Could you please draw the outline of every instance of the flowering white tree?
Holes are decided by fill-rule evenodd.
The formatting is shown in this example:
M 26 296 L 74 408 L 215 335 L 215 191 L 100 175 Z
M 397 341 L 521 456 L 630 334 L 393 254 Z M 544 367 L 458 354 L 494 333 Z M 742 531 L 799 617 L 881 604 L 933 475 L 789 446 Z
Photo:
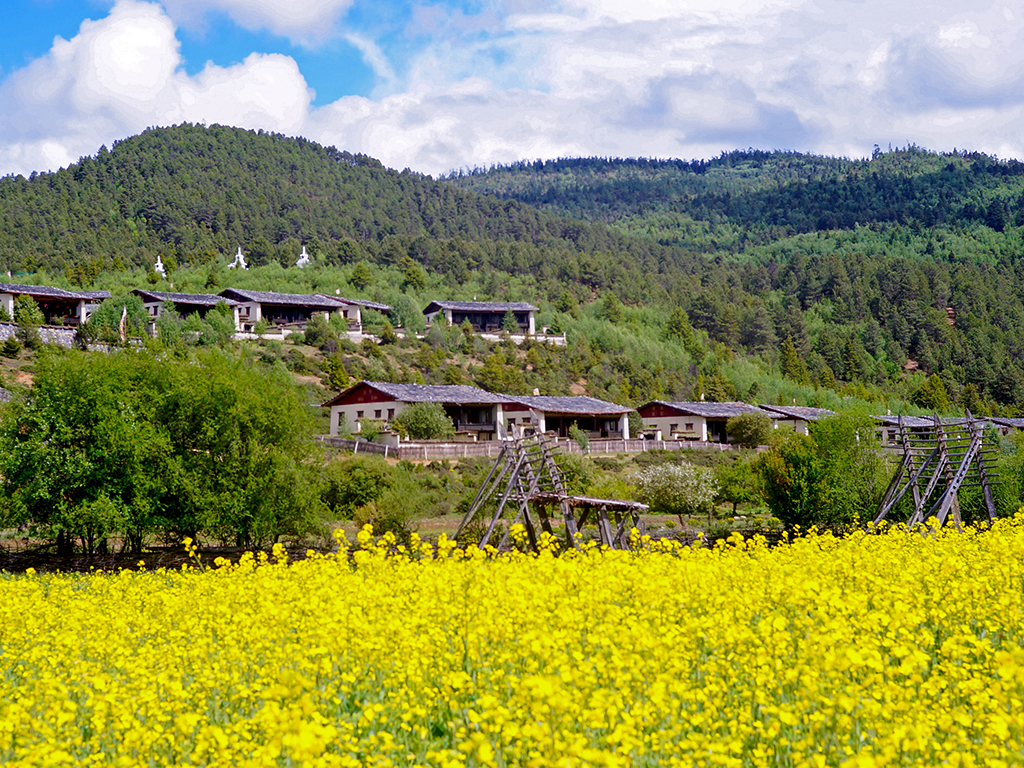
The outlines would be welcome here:
M 719 488 L 718 482 L 713 471 L 686 463 L 655 466 L 635 473 L 634 478 L 640 500 L 648 504 L 652 513 L 683 515 L 689 516 L 705 513 L 710 514 L 714 507 L 714 500 Z

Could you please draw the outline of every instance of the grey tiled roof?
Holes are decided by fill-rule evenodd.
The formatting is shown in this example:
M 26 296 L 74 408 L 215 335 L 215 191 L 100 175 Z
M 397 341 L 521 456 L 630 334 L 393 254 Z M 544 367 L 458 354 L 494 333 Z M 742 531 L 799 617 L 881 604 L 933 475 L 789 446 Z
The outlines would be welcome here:
M 388 305 L 364 299 L 353 299 L 337 296 L 332 296 L 325 294 L 316 294 L 316 295 L 335 302 L 358 306 L 383 312 L 391 312 L 393 308 Z
M 934 417 L 902 416 L 903 422 L 906 427 L 913 428 L 925 428 L 934 427 Z M 883 416 L 874 416 L 870 417 L 882 424 L 895 427 L 898 426 L 900 416 L 896 415 L 887 415 Z M 939 417 L 940 424 L 944 426 L 957 425 L 961 425 L 966 423 L 966 419 L 963 417 L 952 418 L 948 417 Z M 975 417 L 975 421 L 989 422 L 996 421 L 996 419 Z
M 276 293 L 229 288 L 222 291 L 219 295 L 245 302 L 254 302 L 271 305 L 298 306 L 332 310 L 337 309 L 339 305 L 335 300 L 322 295 Z
M 595 398 L 583 396 L 509 396 L 513 401 L 537 410 L 549 413 L 566 413 L 586 415 L 619 415 L 631 412 L 632 408 L 615 404 Z
M 433 301 L 424 310 L 425 314 L 439 309 L 443 309 L 466 312 L 504 312 L 511 311 L 516 312 L 539 311 L 539 308 L 524 302 L 487 302 L 441 301 Z
M 797 406 L 785 406 L 765 404 L 758 406 L 763 410 L 779 414 L 784 417 L 806 421 L 813 421 L 835 415 L 835 412 L 828 409 L 811 407 Z
M 1002 417 L 989 417 L 987 421 L 1003 426 L 1011 427 L 1017 429 L 1024 429 L 1024 418 Z
M 730 418 L 746 413 L 753 413 L 767 416 L 776 419 L 777 415 L 748 404 L 740 402 L 732 402 L 720 403 L 700 401 L 681 402 L 653 401 L 644 405 L 641 409 L 650 405 L 659 404 L 669 406 L 681 413 L 708 418 Z
M 369 381 L 362 381 L 340 393 L 322 405 L 330 406 L 352 391 L 362 386 L 368 386 L 391 397 L 396 401 L 409 403 L 424 402 L 435 402 L 467 405 L 476 404 L 488 405 L 513 402 L 508 396 L 489 392 L 475 387 L 464 385 L 437 385 L 403 384 Z
M 110 298 L 110 293 L 106 291 L 70 291 L 53 287 L 0 283 L 0 292 L 15 294 L 77 300 L 83 299 L 88 300 Z
M 140 289 L 135 289 L 134 293 L 144 298 L 150 297 L 155 300 L 185 304 L 214 306 L 219 303 L 223 302 L 231 306 L 239 305 L 238 301 L 216 294 L 192 294 L 159 292 Z

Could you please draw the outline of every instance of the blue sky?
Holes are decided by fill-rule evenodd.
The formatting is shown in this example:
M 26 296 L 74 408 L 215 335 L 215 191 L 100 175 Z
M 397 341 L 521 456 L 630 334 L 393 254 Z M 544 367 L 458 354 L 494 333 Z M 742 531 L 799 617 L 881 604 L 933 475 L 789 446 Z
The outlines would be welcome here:
M 57 169 L 150 126 L 183 122 L 222 123 L 297 135 L 380 158 L 386 165 L 429 173 L 517 160 L 579 155 L 706 157 L 735 148 L 785 149 L 857 157 L 869 155 L 873 146 L 916 144 L 938 150 L 965 148 L 1008 157 L 1024 157 L 1024 7 L 1018 2 L 793 0 L 468 0 L 464 2 L 333 0 L 0 0 L 0 175 Z

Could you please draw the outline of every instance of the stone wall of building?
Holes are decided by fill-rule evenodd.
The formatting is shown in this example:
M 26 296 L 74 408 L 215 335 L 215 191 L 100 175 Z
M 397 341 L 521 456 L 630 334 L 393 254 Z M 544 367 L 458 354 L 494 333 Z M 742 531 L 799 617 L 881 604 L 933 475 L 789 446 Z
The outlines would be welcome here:
M 77 344 L 78 336 L 77 329 L 57 326 L 39 326 L 38 330 L 40 338 L 44 343 L 53 344 L 68 348 L 74 348 Z M 18 329 L 17 324 L 9 322 L 0 322 L 0 343 L 14 336 Z

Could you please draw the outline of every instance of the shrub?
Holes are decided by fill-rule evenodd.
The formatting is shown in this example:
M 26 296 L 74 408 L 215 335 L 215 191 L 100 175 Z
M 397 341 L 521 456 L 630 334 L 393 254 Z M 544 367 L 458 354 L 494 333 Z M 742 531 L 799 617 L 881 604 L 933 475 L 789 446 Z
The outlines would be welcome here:
M 403 435 L 415 440 L 447 439 L 455 434 L 455 426 L 451 419 L 440 404 L 435 402 L 423 402 L 414 404 L 402 411 L 391 420 L 391 425 Z
M 652 513 L 659 514 L 674 514 L 680 517 L 706 513 L 710 514 L 713 509 L 715 497 L 718 491 L 718 484 L 713 471 L 687 463 L 656 465 L 634 474 L 634 480 L 640 500 L 649 505 Z
M 331 461 L 325 470 L 321 498 L 330 510 L 340 518 L 350 518 L 358 508 L 373 502 L 382 496 L 394 483 L 394 470 L 386 461 L 378 457 L 363 457 L 355 456 L 347 459 Z
M 773 430 L 773 422 L 771 418 L 765 415 L 751 412 L 747 412 L 728 419 L 726 425 L 726 430 L 731 441 L 745 448 L 754 448 L 768 443 Z

